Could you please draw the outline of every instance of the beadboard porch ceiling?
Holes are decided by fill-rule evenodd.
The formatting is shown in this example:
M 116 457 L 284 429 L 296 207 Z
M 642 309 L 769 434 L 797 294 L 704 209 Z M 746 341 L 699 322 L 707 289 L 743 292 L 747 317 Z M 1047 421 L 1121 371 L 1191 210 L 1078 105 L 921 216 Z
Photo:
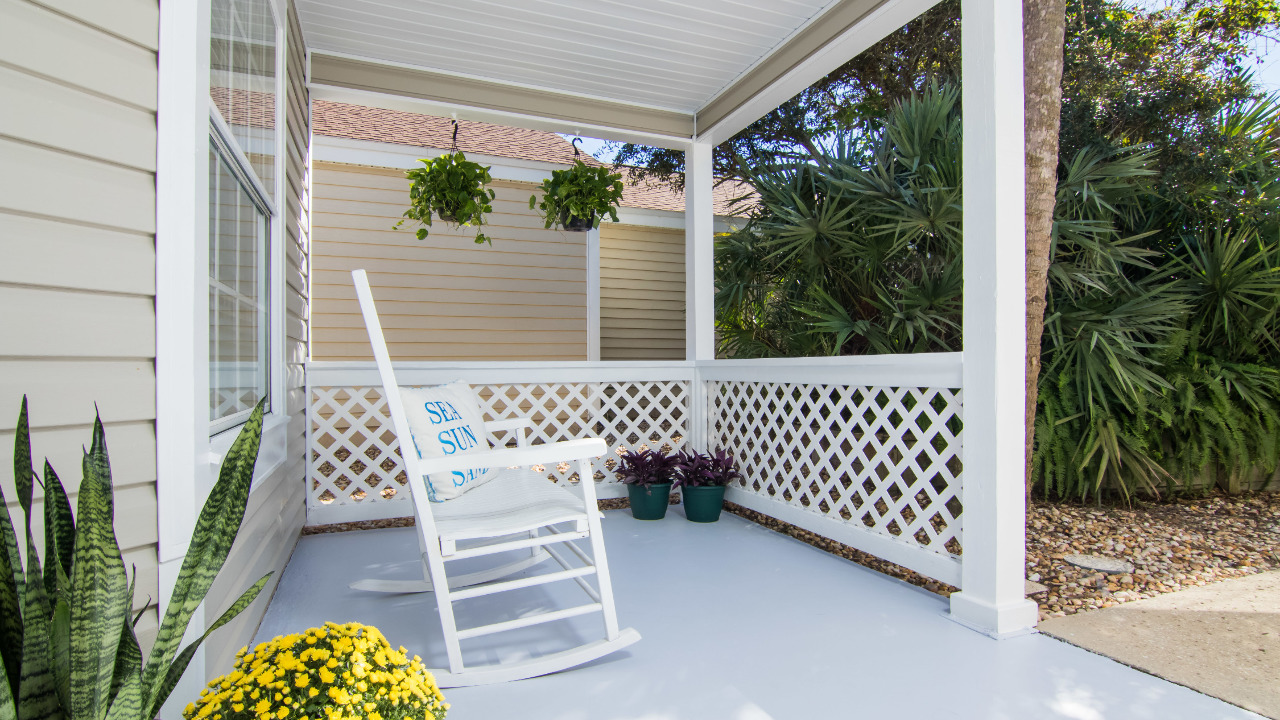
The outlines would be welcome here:
M 324 90 L 365 92 L 534 117 L 557 118 L 586 127 L 609 127 L 688 139 L 744 110 L 732 125 L 742 127 L 933 4 L 934 0 L 534 0 L 299 0 L 297 6 L 311 57 L 311 84 Z M 777 86 L 781 95 L 762 108 L 748 107 L 761 92 Z M 822 55 L 831 48 L 839 48 L 830 58 Z M 849 46 L 850 33 L 860 38 Z

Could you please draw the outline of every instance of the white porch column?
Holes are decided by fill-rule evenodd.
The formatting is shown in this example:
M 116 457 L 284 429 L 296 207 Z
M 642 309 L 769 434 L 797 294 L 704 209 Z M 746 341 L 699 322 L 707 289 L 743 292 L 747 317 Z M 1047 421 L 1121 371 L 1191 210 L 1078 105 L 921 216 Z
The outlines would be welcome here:
M 601 359 L 601 310 L 600 231 L 597 227 L 586 234 L 587 294 L 587 361 L 598 363 Z
M 964 412 L 963 469 L 963 537 L 962 592 L 951 595 L 952 618 L 994 636 L 1019 633 L 1035 626 L 1038 607 L 1025 598 L 1024 402 L 1025 357 L 1024 292 L 1024 165 L 1022 4 L 1020 0 L 962 0 L 962 48 L 964 140 L 964 231 L 963 390 Z
M 713 144 L 695 141 L 687 148 L 685 161 L 686 241 L 685 276 L 686 280 L 686 359 L 690 361 L 706 361 L 715 359 L 714 316 L 714 263 Z M 692 410 L 690 429 L 692 448 L 699 450 L 707 449 L 706 396 L 705 387 L 700 380 L 696 380 L 690 398 Z

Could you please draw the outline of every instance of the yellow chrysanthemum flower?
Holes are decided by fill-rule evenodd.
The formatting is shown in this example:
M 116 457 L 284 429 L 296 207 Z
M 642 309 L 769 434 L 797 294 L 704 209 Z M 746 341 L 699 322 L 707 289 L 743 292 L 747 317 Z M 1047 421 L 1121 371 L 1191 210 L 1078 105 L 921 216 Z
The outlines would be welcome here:
M 231 672 L 213 681 L 183 713 L 185 720 L 336 720 L 442 720 L 448 706 L 430 674 L 416 655 L 411 661 L 405 648 L 394 649 L 379 630 L 356 623 L 327 623 L 322 627 L 276 638 L 238 652 Z M 306 692 L 290 693 L 305 688 Z

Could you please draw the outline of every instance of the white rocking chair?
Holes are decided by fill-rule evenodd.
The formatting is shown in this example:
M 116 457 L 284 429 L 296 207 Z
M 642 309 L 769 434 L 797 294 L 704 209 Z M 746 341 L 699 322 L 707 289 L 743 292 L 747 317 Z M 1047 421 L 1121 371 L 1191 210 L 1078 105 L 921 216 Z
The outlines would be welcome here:
M 351 584 L 354 589 L 393 593 L 435 592 L 450 668 L 432 671 L 440 687 L 468 686 L 513 681 L 561 671 L 600 658 L 635 643 L 641 636 L 633 628 L 619 629 L 603 540 L 590 459 L 607 453 L 607 446 L 599 437 L 528 446 L 525 431 L 533 424 L 526 418 L 485 423 L 486 433 L 516 431 L 518 446 L 423 459 L 414 451 L 406 412 L 389 356 L 365 271 L 355 270 L 352 276 L 406 469 L 414 507 L 424 573 L 423 581 L 364 580 Z M 520 661 L 465 667 L 460 641 L 597 612 L 603 615 L 603 639 L 573 648 Z M 592 601 L 587 604 L 460 630 L 455 623 L 454 602 L 565 580 L 574 580 Z M 498 476 L 456 498 L 440 503 L 430 503 L 425 485 L 427 475 L 478 467 L 503 468 Z M 448 575 L 445 564 L 453 561 L 527 549 L 530 554 L 497 567 L 461 575 Z M 528 469 L 532 465 L 549 465 L 577 460 L 582 497 Z M 553 558 L 563 570 L 506 580 L 501 579 Z M 571 564 L 561 549 L 568 549 L 582 564 Z M 574 542 L 589 539 L 590 555 Z M 597 577 L 595 587 L 586 578 L 590 575 Z

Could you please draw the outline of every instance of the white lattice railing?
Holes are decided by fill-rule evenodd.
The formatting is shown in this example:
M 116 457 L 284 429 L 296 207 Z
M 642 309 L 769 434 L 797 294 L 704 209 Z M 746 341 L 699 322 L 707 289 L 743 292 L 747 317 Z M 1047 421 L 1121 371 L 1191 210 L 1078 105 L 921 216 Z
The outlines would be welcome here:
M 726 449 L 736 455 L 746 479 L 727 495 L 734 502 L 954 585 L 960 583 L 961 503 L 961 363 L 959 354 L 692 363 L 506 363 L 446 367 L 433 363 L 397 363 L 397 377 L 404 386 L 434 384 L 463 379 L 479 387 L 487 420 L 524 416 L 534 419 L 533 443 L 587 436 L 603 436 L 614 452 L 645 446 L 675 450 L 690 445 Z M 317 524 L 411 515 L 398 451 L 373 363 L 311 362 L 307 367 L 308 421 L 308 522 Z M 617 460 L 612 454 L 594 463 L 601 498 L 624 495 L 612 472 Z M 545 468 L 551 481 L 578 482 L 567 465 Z M 500 445 L 510 438 L 491 438 Z
M 438 384 L 463 379 L 477 387 L 486 421 L 522 416 L 533 420 L 530 442 L 551 442 L 588 436 L 604 437 L 613 452 L 644 447 L 682 449 L 689 440 L 692 415 L 690 408 L 693 366 L 685 363 L 611 363 L 607 365 L 576 363 L 481 364 L 447 367 L 432 363 L 397 363 L 397 381 L 403 386 Z M 405 476 L 377 374 L 372 363 L 311 362 L 307 368 L 308 422 L 308 523 L 317 524 L 410 516 Z M 612 454 L 593 462 L 600 497 L 617 497 L 625 494 L 613 473 L 617 457 Z M 564 464 L 545 468 L 550 480 L 578 483 L 577 473 Z M 490 441 L 503 445 L 513 438 L 497 437 Z
M 906 356 L 758 362 L 721 361 L 698 369 L 707 387 L 709 448 L 724 448 L 736 456 L 745 479 L 728 494 L 737 503 L 955 585 L 960 583 L 961 499 L 961 407 L 959 355 Z

